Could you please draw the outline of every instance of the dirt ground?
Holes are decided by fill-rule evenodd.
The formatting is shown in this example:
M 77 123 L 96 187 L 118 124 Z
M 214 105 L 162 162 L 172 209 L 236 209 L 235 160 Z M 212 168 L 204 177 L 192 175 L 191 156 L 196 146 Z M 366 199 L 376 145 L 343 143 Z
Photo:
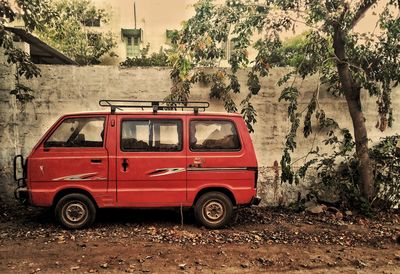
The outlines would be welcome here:
M 269 272 L 312 273 L 400 273 L 400 238 L 400 213 L 395 213 L 380 215 L 370 219 L 354 214 L 347 216 L 339 215 L 328 212 L 316 215 L 310 213 L 261 208 L 244 209 L 240 210 L 234 222 L 229 227 L 219 230 L 207 230 L 196 225 L 190 212 L 184 212 L 182 227 L 180 212 L 175 210 L 102 210 L 93 228 L 77 231 L 64 230 L 54 222 L 52 213 L 48 210 L 20 207 L 6 207 L 2 205 L 0 209 L 0 273 L 130 273 L 252 273 Z

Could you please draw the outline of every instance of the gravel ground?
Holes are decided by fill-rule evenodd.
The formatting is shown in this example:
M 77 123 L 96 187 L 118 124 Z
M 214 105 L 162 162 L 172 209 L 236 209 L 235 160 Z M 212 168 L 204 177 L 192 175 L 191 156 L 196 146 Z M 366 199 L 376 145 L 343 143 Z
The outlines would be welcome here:
M 7 273 L 91 273 L 95 272 L 114 273 L 122 272 L 135 273 L 173 273 L 177 272 L 198 273 L 239 273 L 271 272 L 326 273 L 355 273 L 359 272 L 380 273 L 400 273 L 400 214 L 395 212 L 377 215 L 373 218 L 366 218 L 357 214 L 325 211 L 319 214 L 258 207 L 239 210 L 234 222 L 228 228 L 217 230 L 210 230 L 197 226 L 190 211 L 185 211 L 183 215 L 183 225 L 179 210 L 101 210 L 94 226 L 88 229 L 75 231 L 65 230 L 55 223 L 51 210 L 1 205 L 0 210 L 0 273 Z

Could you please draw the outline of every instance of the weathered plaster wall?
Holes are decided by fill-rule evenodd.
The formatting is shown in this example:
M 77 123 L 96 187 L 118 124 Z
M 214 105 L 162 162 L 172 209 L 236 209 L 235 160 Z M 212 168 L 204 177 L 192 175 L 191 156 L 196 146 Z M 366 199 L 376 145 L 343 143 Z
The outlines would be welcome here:
M 34 102 L 22 107 L 8 94 L 14 85 L 13 68 L 0 63 L 0 172 L 1 176 L 0 189 L 0 196 L 4 199 L 11 196 L 14 185 L 11 178 L 13 156 L 20 153 L 27 155 L 42 135 L 56 120 L 60 115 L 72 112 L 94 110 L 99 110 L 98 100 L 106 98 L 121 99 L 163 99 L 169 92 L 170 85 L 169 70 L 162 68 L 143 68 L 121 69 L 117 67 L 103 66 L 90 66 L 86 67 L 68 66 L 41 65 L 42 77 L 26 81 L 28 85 L 36 91 Z M 260 178 L 260 193 L 267 204 L 287 203 L 297 198 L 297 192 L 306 190 L 307 182 L 297 187 L 281 184 L 275 175 L 274 164 L 275 160 L 279 163 L 284 140 L 289 123 L 287 118 L 286 105 L 278 101 L 280 89 L 276 84 L 277 79 L 284 74 L 287 69 L 273 69 L 269 77 L 262 79 L 262 88 L 260 94 L 254 98 L 254 105 L 258 112 L 257 123 L 252 137 L 257 153 L 259 165 L 263 167 Z M 328 115 L 334 116 L 341 126 L 352 128 L 345 101 L 336 99 L 321 91 L 320 103 Z M 377 121 L 375 99 L 364 99 L 364 108 L 371 139 L 378 140 L 381 136 L 398 132 L 400 128 L 399 123 L 395 122 L 394 128 L 382 133 L 374 128 Z M 208 100 L 208 86 L 196 85 L 192 90 L 192 100 Z M 312 78 L 303 81 L 301 85 L 302 96 L 308 98 L 317 86 L 317 81 Z M 304 155 L 311 146 L 311 139 L 298 138 L 298 147 L 295 158 Z M 223 106 L 219 101 L 211 100 L 211 111 L 223 111 Z M 246 71 L 240 71 L 239 77 L 244 94 L 246 87 Z M 399 109 L 400 101 L 395 92 L 393 96 L 394 109 Z M 300 101 L 299 109 L 304 109 L 307 103 L 305 99 Z M 400 121 L 400 112 L 395 112 L 395 120 Z M 316 145 L 324 138 L 320 136 L 316 140 Z M 239 103 L 241 98 L 236 98 Z

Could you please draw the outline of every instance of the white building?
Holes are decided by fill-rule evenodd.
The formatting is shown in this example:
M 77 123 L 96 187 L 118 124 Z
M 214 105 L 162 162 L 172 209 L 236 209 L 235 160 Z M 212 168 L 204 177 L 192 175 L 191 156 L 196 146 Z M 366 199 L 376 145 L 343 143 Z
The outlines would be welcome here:
M 110 20 L 108 24 L 98 27 L 100 31 L 111 31 L 117 36 L 117 47 L 113 50 L 119 57 L 105 57 L 102 64 L 117 64 L 127 58 L 136 56 L 140 53 L 140 49 L 150 43 L 150 52 L 158 52 L 161 47 L 168 48 L 171 42 L 167 34 L 171 31 L 181 29 L 182 22 L 194 15 L 194 9 L 193 5 L 197 0 L 104 0 L 91 0 L 96 7 L 106 9 L 110 15 Z M 373 31 L 377 17 L 374 11 L 370 10 L 359 23 L 354 30 L 360 32 L 368 32 Z M 297 35 L 307 29 L 304 25 L 300 24 L 296 28 Z M 295 34 L 291 31 L 283 33 L 283 38 L 290 38 Z M 231 43 L 227 42 L 226 58 L 229 59 Z M 250 47 L 249 52 L 250 59 L 254 58 L 256 54 L 255 50 Z M 384 5 L 380 3 L 377 10 L 381 11 Z M 220 65 L 227 65 L 227 61 L 224 59 Z M 225 1 L 219 0 L 218 2 L 222 3 Z
M 158 52 L 161 47 L 168 48 L 171 42 L 169 36 L 172 30 L 180 29 L 183 21 L 189 19 L 194 13 L 193 4 L 196 0 L 116 0 L 112 1 L 102 0 L 92 0 L 93 4 L 98 8 L 103 8 L 110 14 L 110 19 L 107 24 L 91 28 L 97 28 L 101 31 L 109 31 L 113 32 L 117 39 L 117 47 L 113 50 L 118 56 L 117 58 L 107 57 L 103 59 L 103 64 L 117 64 L 129 57 L 137 56 L 140 52 L 140 48 L 145 47 L 149 42 L 150 46 L 150 52 Z M 136 21 L 135 18 L 135 9 L 136 11 Z

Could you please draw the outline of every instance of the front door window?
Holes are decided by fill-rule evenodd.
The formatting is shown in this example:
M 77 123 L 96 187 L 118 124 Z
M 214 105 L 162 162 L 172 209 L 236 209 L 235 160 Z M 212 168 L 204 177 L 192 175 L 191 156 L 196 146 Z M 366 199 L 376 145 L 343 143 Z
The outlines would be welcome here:
M 105 117 L 91 117 L 89 118 L 68 118 L 63 121 L 47 140 L 44 145 L 46 148 L 51 147 L 103 147 L 104 131 L 104 127 Z

